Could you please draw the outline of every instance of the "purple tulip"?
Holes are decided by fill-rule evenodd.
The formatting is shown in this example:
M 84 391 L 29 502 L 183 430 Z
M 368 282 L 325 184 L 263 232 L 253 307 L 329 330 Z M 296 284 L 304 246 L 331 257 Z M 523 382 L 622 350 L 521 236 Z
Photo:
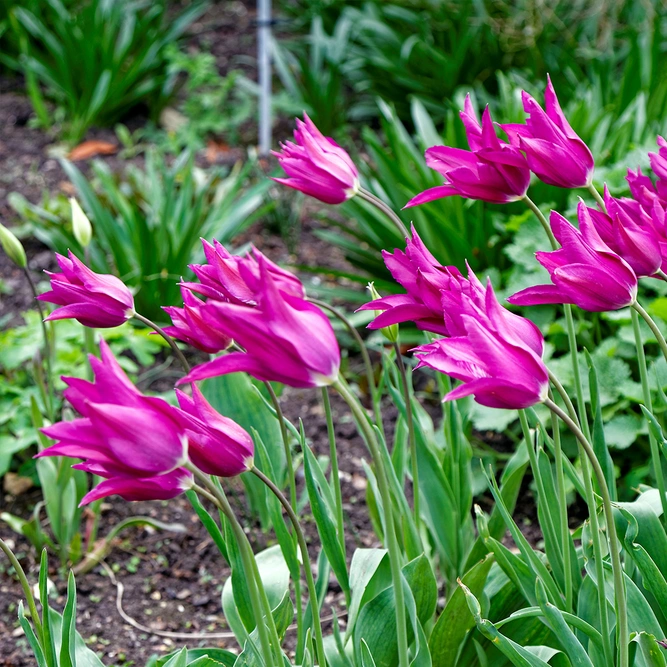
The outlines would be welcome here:
M 518 149 L 497 138 L 488 106 L 485 110 L 480 125 L 468 94 L 465 101 L 464 111 L 460 115 L 466 130 L 470 151 L 442 146 L 430 147 L 426 152 L 426 164 L 443 175 L 446 181 L 445 185 L 431 188 L 421 193 L 409 201 L 405 208 L 425 203 L 433 200 L 456 195 L 471 199 L 477 199 L 492 203 L 506 203 L 522 199 L 526 194 L 530 179 L 530 172 L 525 158 Z
M 655 185 L 649 176 L 643 175 L 639 167 L 635 173 L 629 169 L 626 177 L 633 197 L 649 212 L 656 201 L 663 207 L 667 206 L 667 141 L 659 135 L 657 141 L 659 148 L 659 153 L 649 153 L 651 168 L 658 178 Z
M 280 267 L 254 248 L 245 256 L 232 255 L 225 247 L 216 240 L 211 244 L 202 238 L 207 265 L 189 265 L 201 283 L 187 282 L 181 284 L 186 288 L 210 299 L 240 304 L 253 305 L 257 303 L 257 292 L 261 291 L 259 262 L 260 258 L 280 291 L 298 297 L 303 297 L 305 293 L 303 285 L 296 276 Z
M 182 411 L 190 417 L 186 432 L 189 446 L 189 458 L 196 467 L 206 473 L 222 477 L 233 477 L 249 470 L 253 464 L 254 445 L 251 436 L 233 420 L 221 415 L 208 403 L 199 389 L 193 384 L 191 397 L 176 389 L 178 401 Z
M 84 460 L 76 467 L 106 478 L 106 482 L 83 498 L 82 505 L 95 498 L 117 493 L 129 499 L 154 497 L 159 498 L 173 497 L 182 491 L 182 486 L 189 474 L 183 467 L 188 461 L 186 429 L 179 411 L 160 398 L 143 396 L 131 383 L 118 364 L 107 344 L 101 341 L 101 360 L 91 355 L 90 360 L 95 377 L 95 382 L 69 377 L 62 378 L 68 386 L 63 395 L 83 417 L 69 422 L 61 421 L 41 430 L 57 443 L 43 450 L 37 456 L 67 456 Z
M 452 400 L 472 395 L 477 402 L 488 407 L 511 409 L 523 409 L 544 401 L 547 396 L 549 380 L 547 370 L 542 360 L 543 344 L 542 335 L 534 324 L 509 312 L 498 303 L 489 280 L 486 288 L 482 288 L 485 297 L 480 303 L 477 294 L 472 298 L 463 298 L 464 311 L 459 313 L 456 336 L 438 340 L 433 343 L 416 348 L 415 355 L 419 360 L 418 367 L 428 366 L 464 383 L 446 395 L 445 400 Z
M 633 207 L 628 205 L 621 199 L 612 198 L 606 186 L 603 194 L 607 214 L 596 209 L 588 208 L 588 213 L 593 224 L 600 237 L 605 244 L 628 263 L 638 277 L 654 275 L 661 267 L 663 262 L 659 238 L 655 231 L 651 217 L 639 206 Z M 637 203 L 627 200 L 632 204 Z
M 627 262 L 610 250 L 600 237 L 590 217 L 590 213 L 584 203 L 580 202 L 578 209 L 579 231 L 562 216 L 553 210 L 550 220 L 551 227 L 562 248 L 552 252 L 538 252 L 535 257 L 549 271 L 553 284 L 530 287 L 515 294 L 507 300 L 511 303 L 519 306 L 558 303 L 571 303 L 589 311 L 597 312 L 620 309 L 630 305 L 635 301 L 637 293 L 637 277 Z
M 69 259 L 56 253 L 56 258 L 62 273 L 57 274 L 46 272 L 51 281 L 51 291 L 38 296 L 37 299 L 61 306 L 53 311 L 46 319 L 51 320 L 74 318 L 85 326 L 93 328 L 108 328 L 121 325 L 134 315 L 134 299 L 128 288 L 115 276 L 95 273 L 83 264 L 72 252 L 68 251 Z
M 340 361 L 340 351 L 331 325 L 326 315 L 315 305 L 299 297 L 280 290 L 280 283 L 272 274 L 265 258 L 257 256 L 259 275 L 253 289 L 256 301 L 254 305 L 209 299 L 201 311 L 206 324 L 226 336 L 232 337 L 246 351 L 229 353 L 194 368 L 190 374 L 178 383 L 191 382 L 229 373 L 243 371 L 262 381 L 275 381 L 296 387 L 312 387 L 325 386 L 334 382 L 338 376 Z
M 182 286 L 181 291 L 184 303 L 183 308 L 171 307 L 163 307 L 164 311 L 171 317 L 174 325 L 163 328 L 165 332 L 172 337 L 185 342 L 201 351 L 211 354 L 219 352 L 228 348 L 232 342 L 230 338 L 222 334 L 216 329 L 208 325 L 201 311 L 206 303 L 198 298 L 188 289 Z
M 328 204 L 339 204 L 356 195 L 360 187 L 358 171 L 348 153 L 331 138 L 323 136 L 308 116 L 304 112 L 304 120 L 296 119 L 297 128 L 294 132 L 295 143 L 288 141 L 281 144 L 281 152 L 273 152 L 288 177 L 271 179 Z
M 587 187 L 591 184 L 594 168 L 593 156 L 587 146 L 572 129 L 562 111 L 549 76 L 545 93 L 545 112 L 534 98 L 522 90 L 523 108 L 528 115 L 525 124 L 503 124 L 502 128 L 506 131 L 511 143 L 524 151 L 531 171 L 545 183 L 565 188 Z

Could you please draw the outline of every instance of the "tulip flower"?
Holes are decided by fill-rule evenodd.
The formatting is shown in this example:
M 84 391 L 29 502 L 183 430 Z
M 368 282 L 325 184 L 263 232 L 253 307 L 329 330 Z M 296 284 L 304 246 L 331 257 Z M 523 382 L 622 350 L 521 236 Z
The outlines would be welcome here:
M 528 116 L 525 124 L 503 124 L 502 127 L 506 132 L 512 144 L 524 151 L 531 171 L 545 183 L 565 188 L 587 187 L 591 184 L 594 168 L 593 156 L 586 145 L 570 126 L 562 111 L 550 79 L 548 78 L 545 93 L 545 110 L 543 110 L 535 99 L 523 90 L 522 97 L 524 109 Z
M 637 276 L 652 276 L 660 269 L 663 261 L 659 238 L 653 227 L 651 216 L 638 206 L 634 209 L 626 204 L 621 200 L 613 198 L 605 185 L 604 196 L 605 206 L 607 213 L 591 208 L 587 209 L 591 221 L 603 242 L 629 264 Z
M 296 119 L 297 128 L 294 133 L 295 143 L 288 141 L 281 144 L 281 152 L 273 152 L 288 177 L 272 179 L 328 204 L 339 204 L 356 195 L 360 188 L 358 171 L 348 153 L 331 138 L 323 136 L 308 116 L 304 112 L 304 120 Z
M 76 467 L 106 478 L 105 482 L 84 497 L 82 504 L 107 495 L 118 494 L 128 499 L 164 499 L 180 494 L 187 485 L 189 472 L 183 468 L 188 461 L 188 442 L 184 420 L 179 410 L 160 398 L 143 396 L 131 383 L 118 364 L 107 344 L 101 341 L 101 360 L 91 355 L 90 359 L 95 378 L 94 382 L 68 377 L 62 378 L 68 387 L 63 394 L 82 417 L 69 422 L 62 421 L 42 429 L 43 433 L 57 442 L 36 456 L 65 456 L 83 459 Z
M 189 458 L 196 467 L 206 473 L 222 477 L 230 477 L 238 475 L 250 469 L 253 462 L 254 445 L 251 436 L 233 420 L 221 415 L 208 403 L 199 389 L 193 384 L 191 397 L 176 389 L 177 398 L 181 409 L 188 417 L 186 432 L 189 448 Z
M 633 197 L 649 212 L 656 201 L 663 206 L 667 206 L 667 142 L 661 135 L 656 139 L 659 146 L 659 153 L 649 153 L 651 168 L 658 178 L 655 185 L 649 176 L 643 175 L 639 167 L 635 173 L 630 168 L 626 177 Z
M 420 329 L 443 335 L 449 335 L 444 319 L 441 297 L 441 291 L 449 288 L 450 283 L 463 279 L 460 271 L 454 266 L 447 267 L 441 266 L 426 247 L 412 225 L 412 238 L 406 238 L 406 250 L 395 249 L 393 253 L 382 251 L 385 264 L 396 281 L 406 289 L 406 294 L 392 295 L 377 299 L 362 306 L 359 310 L 385 311 L 368 324 L 370 329 L 379 329 L 412 320 Z
M 163 307 L 164 311 L 172 318 L 173 326 L 164 327 L 165 333 L 194 347 L 204 352 L 211 354 L 219 352 L 228 348 L 232 342 L 231 338 L 222 334 L 216 329 L 208 325 L 201 311 L 205 306 L 205 302 L 199 299 L 187 288 L 182 287 L 181 291 L 184 303 L 183 308 L 173 307 Z
M 480 126 L 468 94 L 465 103 L 464 110 L 460 115 L 466 130 L 470 151 L 442 146 L 430 147 L 426 152 L 426 162 L 429 167 L 437 171 L 445 177 L 445 185 L 432 188 L 421 193 L 408 202 L 406 208 L 449 196 L 458 195 L 471 199 L 477 199 L 492 203 L 506 203 L 522 199 L 526 194 L 530 179 L 530 172 L 526 160 L 520 151 L 497 137 L 488 107 L 485 109 Z
M 202 238 L 207 265 L 189 265 L 201 283 L 185 282 L 182 286 L 205 297 L 225 302 L 252 305 L 257 303 L 256 294 L 259 290 L 260 275 L 259 262 L 260 258 L 280 291 L 298 297 L 303 297 L 305 293 L 302 283 L 296 276 L 275 264 L 255 248 L 245 256 L 232 255 L 225 247 L 216 240 L 211 244 Z
M 327 317 L 318 307 L 303 299 L 280 290 L 279 281 L 271 274 L 269 265 L 263 256 L 258 256 L 259 276 L 255 288 L 256 305 L 209 300 L 201 311 L 208 326 L 235 340 L 246 351 L 229 353 L 193 369 L 190 374 L 178 383 L 195 381 L 229 373 L 243 371 L 262 381 L 277 381 L 291 386 L 307 388 L 329 385 L 337 379 L 340 362 L 340 351 L 331 325 Z
M 533 305 L 557 303 L 568 303 L 577 305 L 585 310 L 596 312 L 621 309 L 635 302 L 637 293 L 637 277 L 626 261 L 610 250 L 600 237 L 593 224 L 587 207 L 581 202 L 578 207 L 579 231 L 562 216 L 555 211 L 551 213 L 550 224 L 555 236 L 563 247 L 555 251 L 535 253 L 538 261 L 549 271 L 553 284 L 530 287 L 511 296 L 507 301 L 516 305 Z
M 46 319 L 50 320 L 67 319 L 75 319 L 85 326 L 93 328 L 108 328 L 121 325 L 134 315 L 134 300 L 131 292 L 118 277 L 105 274 L 97 274 L 83 264 L 70 250 L 69 259 L 56 253 L 56 258 L 62 273 L 57 274 L 46 272 L 51 281 L 51 291 L 36 297 L 40 300 L 59 305 Z
M 548 372 L 542 360 L 543 338 L 533 323 L 510 313 L 499 304 L 489 281 L 483 292 L 483 301 L 471 300 L 463 313 L 459 314 L 459 328 L 456 336 L 437 340 L 433 343 L 415 348 L 415 355 L 419 361 L 417 368 L 426 366 L 451 376 L 463 383 L 445 396 L 445 400 L 452 400 L 472 395 L 477 402 L 488 407 L 511 409 L 524 409 L 547 399 L 549 381 Z

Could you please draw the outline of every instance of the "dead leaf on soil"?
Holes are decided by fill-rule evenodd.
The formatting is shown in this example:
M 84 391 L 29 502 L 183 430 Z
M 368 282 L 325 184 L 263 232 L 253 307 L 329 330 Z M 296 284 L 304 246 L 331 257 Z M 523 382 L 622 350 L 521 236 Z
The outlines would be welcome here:
M 220 158 L 225 156 L 229 153 L 230 147 L 224 142 L 211 139 L 208 141 L 206 151 L 206 159 L 209 164 L 215 164 Z
M 62 192 L 69 196 L 76 196 L 76 188 L 71 182 L 67 181 L 62 181 L 59 183 L 59 187 Z
M 12 472 L 9 472 L 5 474 L 3 485 L 4 491 L 14 496 L 22 495 L 34 485 L 33 479 L 26 477 L 22 477 L 17 474 Z
M 118 150 L 118 145 L 110 142 L 98 140 L 89 140 L 83 142 L 71 150 L 68 155 L 68 159 L 75 161 L 88 159 L 100 155 L 114 155 Z

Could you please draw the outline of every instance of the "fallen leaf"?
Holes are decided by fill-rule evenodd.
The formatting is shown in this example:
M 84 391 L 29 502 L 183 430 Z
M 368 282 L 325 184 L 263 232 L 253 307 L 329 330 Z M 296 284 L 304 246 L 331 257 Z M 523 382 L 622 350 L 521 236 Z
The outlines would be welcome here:
M 5 474 L 3 485 L 4 491 L 14 496 L 20 495 L 30 489 L 35 484 L 31 478 L 19 476 L 17 473 L 9 472 Z
M 60 190 L 69 196 L 76 196 L 76 188 L 71 182 L 67 181 L 60 181 L 59 186 Z
M 206 151 L 206 159 L 209 164 L 215 164 L 221 156 L 226 156 L 229 152 L 229 147 L 226 143 L 217 141 L 211 139 L 208 141 Z
M 118 145 L 110 142 L 98 140 L 89 140 L 83 142 L 71 150 L 67 157 L 71 160 L 75 161 L 88 159 L 100 155 L 110 155 L 115 154 L 118 150 Z

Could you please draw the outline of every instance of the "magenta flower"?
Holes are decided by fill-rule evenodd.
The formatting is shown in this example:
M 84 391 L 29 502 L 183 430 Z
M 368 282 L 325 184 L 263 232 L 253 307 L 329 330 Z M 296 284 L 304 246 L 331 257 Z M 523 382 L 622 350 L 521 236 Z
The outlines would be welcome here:
M 511 143 L 524 151 L 531 171 L 545 183 L 565 188 L 587 187 L 591 184 L 594 168 L 593 156 L 587 146 L 572 129 L 562 111 L 549 76 L 545 93 L 545 112 L 533 97 L 522 90 L 522 97 L 524 109 L 528 116 L 525 124 L 503 124 L 502 128 L 506 131 Z
M 107 479 L 83 498 L 82 504 L 116 493 L 129 500 L 144 499 L 166 499 L 179 494 L 189 485 L 190 473 L 182 467 L 188 462 L 186 429 L 180 411 L 159 398 L 144 396 L 133 386 L 118 364 L 106 343 L 101 341 L 101 359 L 90 357 L 95 378 L 94 382 L 70 377 L 62 378 L 68 386 L 63 395 L 83 417 L 69 422 L 59 422 L 41 430 L 57 443 L 40 452 L 37 456 L 66 456 L 84 460 L 74 466 Z
M 580 202 L 578 209 L 579 231 L 562 216 L 553 210 L 550 220 L 551 227 L 562 248 L 552 252 L 538 252 L 535 257 L 549 271 L 553 284 L 530 287 L 511 296 L 508 301 L 516 306 L 557 303 L 569 303 L 577 305 L 585 310 L 596 312 L 620 309 L 630 305 L 635 301 L 637 293 L 637 277 L 627 262 L 610 250 L 600 237 L 591 220 L 589 212 L 584 203 Z
M 185 342 L 202 351 L 211 354 L 219 352 L 228 348 L 232 342 L 230 338 L 222 334 L 216 329 L 209 326 L 201 311 L 206 303 L 198 298 L 188 289 L 182 286 L 181 291 L 184 303 L 183 308 L 171 307 L 163 307 L 164 311 L 171 317 L 174 325 L 163 328 L 165 332 L 172 337 Z
M 325 314 L 315 305 L 297 296 L 281 291 L 279 283 L 270 272 L 270 267 L 263 256 L 258 256 L 259 274 L 255 288 L 256 305 L 210 300 L 200 310 L 208 326 L 235 340 L 246 351 L 229 353 L 194 368 L 188 376 L 178 383 L 191 382 L 229 373 L 243 371 L 262 381 L 275 381 L 296 387 L 313 387 L 329 385 L 337 379 L 340 362 L 340 351 L 331 325 Z
M 178 401 L 182 411 L 189 417 L 186 431 L 189 447 L 189 458 L 196 467 L 206 473 L 222 477 L 230 477 L 238 475 L 251 469 L 253 464 L 254 445 L 251 436 L 233 420 L 221 415 L 208 403 L 199 389 L 193 384 L 191 397 L 176 389 Z
M 297 128 L 294 132 L 295 143 L 288 141 L 281 144 L 281 152 L 273 152 L 288 178 L 274 178 L 273 180 L 304 193 L 328 204 L 339 204 L 356 195 L 360 187 L 358 172 L 348 153 L 331 138 L 324 136 L 304 112 L 304 120 L 296 119 Z
M 202 238 L 207 265 L 189 265 L 201 283 L 188 282 L 181 284 L 186 288 L 211 299 L 240 304 L 255 305 L 257 301 L 257 293 L 261 291 L 259 262 L 261 258 L 279 290 L 297 297 L 304 297 L 304 286 L 296 276 L 275 264 L 255 248 L 245 256 L 232 255 L 225 247 L 216 240 L 211 244 Z
M 661 251 L 660 240 L 654 228 L 652 218 L 639 206 L 631 206 L 637 203 L 627 199 L 628 205 L 624 200 L 612 198 L 606 186 L 603 194 L 607 214 L 596 209 L 588 208 L 591 221 L 603 242 L 613 251 L 625 260 L 633 270 L 637 276 L 652 276 L 661 268 L 663 261 Z
M 639 167 L 635 173 L 629 169 L 626 178 L 629 184 L 632 196 L 649 212 L 656 201 L 663 206 L 667 206 L 667 141 L 659 135 L 657 141 L 659 148 L 658 153 L 649 153 L 651 168 L 657 177 L 655 185 L 649 176 L 643 175 Z
M 497 138 L 488 106 L 485 110 L 480 125 L 468 94 L 465 103 L 464 110 L 460 115 L 466 130 L 470 151 L 442 146 L 430 147 L 426 152 L 426 164 L 443 175 L 446 181 L 445 185 L 431 188 L 419 194 L 406 204 L 406 208 L 449 196 L 458 195 L 471 199 L 477 199 L 492 203 L 506 203 L 522 199 L 526 194 L 530 179 L 530 172 L 525 158 L 518 149 Z
M 441 339 L 433 343 L 415 348 L 415 355 L 419 360 L 418 368 L 427 366 L 463 382 L 446 396 L 444 400 L 452 400 L 472 395 L 477 402 L 488 407 L 511 409 L 524 409 L 547 399 L 549 379 L 547 370 L 542 360 L 543 338 L 533 323 L 510 313 L 499 304 L 489 280 L 485 289 L 475 280 L 475 296 L 462 298 L 463 311 L 458 314 L 457 334 L 453 337 Z M 485 298 L 480 303 L 478 290 L 481 286 Z
M 61 306 L 53 311 L 46 319 L 51 320 L 74 318 L 85 326 L 95 328 L 107 328 L 119 326 L 134 315 L 134 299 L 128 288 L 115 276 L 95 273 L 83 264 L 72 252 L 68 251 L 69 259 L 56 253 L 56 258 L 62 273 L 57 274 L 46 272 L 51 278 L 51 291 L 38 296 L 37 299 Z

